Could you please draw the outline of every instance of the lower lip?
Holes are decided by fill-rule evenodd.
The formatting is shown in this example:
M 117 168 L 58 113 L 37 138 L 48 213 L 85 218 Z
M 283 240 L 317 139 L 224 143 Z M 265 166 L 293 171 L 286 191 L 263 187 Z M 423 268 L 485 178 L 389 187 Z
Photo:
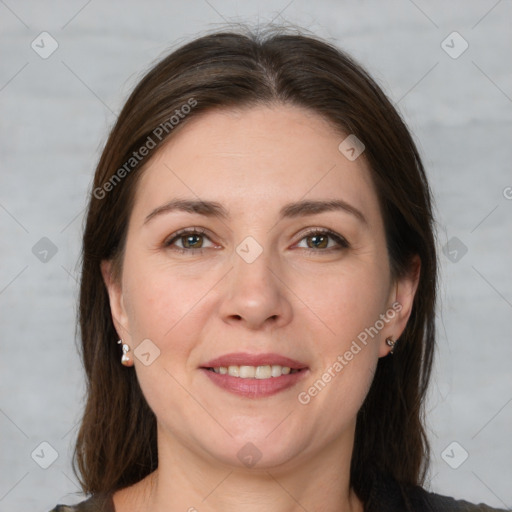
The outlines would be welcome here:
M 282 375 L 279 377 L 272 377 L 267 379 L 245 378 L 234 377 L 227 374 L 220 374 L 204 368 L 200 368 L 211 380 L 216 385 L 228 391 L 243 397 L 252 398 L 267 397 L 278 393 L 292 387 L 305 377 L 309 369 L 304 369 L 298 372 L 292 374 Z

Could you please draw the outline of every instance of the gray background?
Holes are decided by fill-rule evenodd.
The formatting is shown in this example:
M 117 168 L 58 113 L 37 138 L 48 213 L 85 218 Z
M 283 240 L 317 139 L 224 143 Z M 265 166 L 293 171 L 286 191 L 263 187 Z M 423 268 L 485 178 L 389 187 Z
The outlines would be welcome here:
M 510 1 L 436 2 L 402 0 L 352 2 L 285 0 L 244 3 L 233 0 L 151 1 L 26 1 L 0 0 L 0 166 L 0 270 L 1 380 L 0 410 L 1 448 L 0 511 L 47 511 L 58 502 L 73 503 L 81 499 L 69 462 L 84 390 L 80 363 L 74 345 L 79 246 L 86 195 L 104 141 L 126 96 L 149 64 L 180 44 L 230 21 L 296 23 L 346 49 L 366 66 L 397 105 L 418 140 L 436 197 L 441 271 L 439 319 L 439 350 L 430 397 L 428 423 L 434 453 L 428 488 L 445 494 L 502 507 L 512 506 L 512 388 L 511 361 L 512 275 L 509 262 L 512 251 L 512 176 L 511 171 L 512 75 L 510 63 L 512 5 Z M 53 257 L 33 254 L 32 248 L 43 236 L 50 239 L 58 251 Z M 45 30 L 58 42 L 58 49 L 45 60 L 30 45 L 50 48 L 49 36 L 38 36 Z M 456 30 L 470 46 L 456 59 L 446 52 L 459 53 L 465 42 L 449 35 Z M 46 470 L 39 466 L 52 462 L 52 450 L 41 442 L 49 443 L 59 456 Z M 449 242 L 449 254 L 440 251 Z M 470 455 L 462 464 L 464 449 Z

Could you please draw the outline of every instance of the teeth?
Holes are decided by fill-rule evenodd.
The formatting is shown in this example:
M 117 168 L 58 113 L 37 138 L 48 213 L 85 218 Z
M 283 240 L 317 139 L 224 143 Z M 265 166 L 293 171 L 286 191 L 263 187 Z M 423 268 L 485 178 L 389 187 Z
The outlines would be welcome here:
M 256 368 L 252 366 L 240 366 L 239 369 L 239 377 L 242 378 L 255 378 L 256 370 Z M 231 368 L 232 367 L 229 367 L 228 372 L 230 372 Z
M 281 367 L 278 365 L 272 365 L 271 370 L 271 376 L 274 377 L 278 377 L 282 375 L 282 367 Z
M 228 374 L 235 377 L 240 377 L 240 367 L 238 366 L 229 366 L 228 369 Z
M 274 377 L 281 377 L 279 376 L 298 372 L 299 370 L 295 369 L 291 370 L 289 367 L 277 365 L 249 366 L 241 365 L 243 366 L 237 366 L 233 365 L 228 367 L 217 367 L 210 369 L 216 373 L 221 374 L 227 374 L 234 377 L 245 378 L 267 379 Z
M 265 366 L 260 366 L 256 367 L 255 372 L 255 378 L 260 379 L 266 379 L 271 378 L 272 374 L 272 371 L 271 366 L 267 365 Z

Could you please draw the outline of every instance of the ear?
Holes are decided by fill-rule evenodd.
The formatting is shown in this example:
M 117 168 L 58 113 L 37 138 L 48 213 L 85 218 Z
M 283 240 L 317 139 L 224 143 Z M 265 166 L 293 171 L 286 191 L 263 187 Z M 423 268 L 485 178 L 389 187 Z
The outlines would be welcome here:
M 113 276 L 113 264 L 111 260 L 103 260 L 100 266 L 102 275 L 109 297 L 111 313 L 114 325 L 118 335 L 125 343 L 131 344 L 131 340 L 128 317 L 124 303 L 122 287 L 120 281 Z
M 417 254 L 412 258 L 409 270 L 406 274 L 396 279 L 394 287 L 390 295 L 389 307 L 390 315 L 394 312 L 394 315 L 382 332 L 381 343 L 379 353 L 379 357 L 383 357 L 389 354 L 392 348 L 387 345 L 386 338 L 390 337 L 394 340 L 397 341 L 405 329 L 412 311 L 413 303 L 419 282 L 421 266 L 421 260 Z

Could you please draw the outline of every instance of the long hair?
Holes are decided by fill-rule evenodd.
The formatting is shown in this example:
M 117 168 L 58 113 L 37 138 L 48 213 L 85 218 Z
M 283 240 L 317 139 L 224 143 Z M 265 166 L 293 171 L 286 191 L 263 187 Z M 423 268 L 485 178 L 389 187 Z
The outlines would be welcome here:
M 256 33 L 245 27 L 236 31 L 228 30 L 207 34 L 178 48 L 151 68 L 133 90 L 110 133 L 97 166 L 91 191 L 83 240 L 79 316 L 82 354 L 87 384 L 86 403 L 74 453 L 74 468 L 85 493 L 111 492 L 138 482 L 158 467 L 155 416 L 145 401 L 134 371 L 127 371 L 120 363 L 120 350 L 100 269 L 101 260 L 111 260 L 114 264 L 114 276 L 120 277 L 126 232 L 138 180 L 145 166 L 162 145 L 194 117 L 211 109 L 242 108 L 258 105 L 287 104 L 300 106 L 320 115 L 341 133 L 354 135 L 365 144 L 364 158 L 368 162 L 383 217 L 392 274 L 396 278 L 409 272 L 413 256 L 418 255 L 421 261 L 419 283 L 410 318 L 393 355 L 379 360 L 370 390 L 358 414 L 351 466 L 351 485 L 362 500 L 368 496 L 368 484 L 377 473 L 388 474 L 403 485 L 423 483 L 428 468 L 429 446 L 424 427 L 423 409 L 434 355 L 437 264 L 430 189 L 416 145 L 397 111 L 376 83 L 359 64 L 332 44 L 317 37 L 273 27 Z M 145 157 L 139 151 L 143 146 L 152 148 Z

